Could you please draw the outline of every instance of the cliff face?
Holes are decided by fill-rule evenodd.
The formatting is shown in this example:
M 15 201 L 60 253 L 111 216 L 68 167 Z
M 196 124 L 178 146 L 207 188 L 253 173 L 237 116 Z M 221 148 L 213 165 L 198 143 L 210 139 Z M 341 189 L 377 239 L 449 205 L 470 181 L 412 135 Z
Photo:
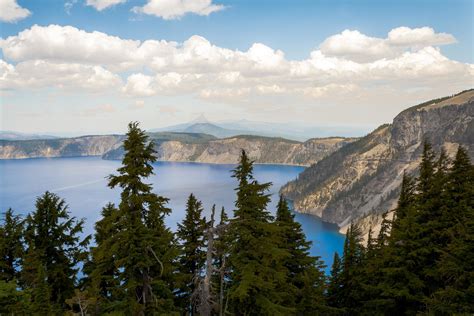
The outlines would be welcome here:
M 424 139 L 429 140 L 438 152 L 443 146 L 450 155 L 455 153 L 459 144 L 466 148 L 474 158 L 474 89 L 455 96 L 430 102 L 405 110 L 396 117 L 391 125 L 382 126 L 365 137 L 340 149 L 322 160 L 299 175 L 298 179 L 287 184 L 281 190 L 282 194 L 293 201 L 296 211 L 318 215 L 328 221 L 336 223 L 343 227 L 352 221 L 375 213 L 379 214 L 395 208 L 403 172 L 416 173 Z
M 341 147 L 355 140 L 354 139 L 338 138 L 311 139 L 305 142 L 300 142 L 279 138 L 251 136 L 242 136 L 220 139 L 204 134 L 180 133 L 154 133 L 149 136 L 155 141 L 158 160 L 165 161 L 184 161 L 210 163 L 237 163 L 242 149 L 246 150 L 249 156 L 258 163 L 292 164 L 308 166 L 315 163 Z M 90 156 L 101 156 L 105 159 L 121 159 L 123 155 L 122 143 L 125 136 L 112 135 L 108 136 L 88 136 L 75 138 L 46 140 L 16 141 L 0 141 L 0 159 L 11 159 L 45 157 Z
M 300 165 L 310 165 L 315 163 L 336 150 L 353 141 L 353 139 L 339 138 L 311 139 L 303 143 L 280 138 L 261 137 L 253 136 L 238 136 L 229 138 L 212 140 L 197 143 L 193 142 L 173 141 L 157 142 L 157 154 L 158 160 L 165 161 L 190 161 L 194 162 L 232 164 L 237 163 L 242 149 L 246 150 L 247 154 L 257 163 L 291 164 Z M 120 149 L 118 149 L 103 156 L 108 159 L 120 159 L 123 153 Z
M 28 158 L 51 157 L 93 156 L 100 156 L 107 152 L 120 146 L 125 136 L 115 135 L 106 135 L 104 136 L 87 136 L 72 138 L 54 139 L 34 140 L 14 141 L 0 140 L 0 159 L 17 159 Z

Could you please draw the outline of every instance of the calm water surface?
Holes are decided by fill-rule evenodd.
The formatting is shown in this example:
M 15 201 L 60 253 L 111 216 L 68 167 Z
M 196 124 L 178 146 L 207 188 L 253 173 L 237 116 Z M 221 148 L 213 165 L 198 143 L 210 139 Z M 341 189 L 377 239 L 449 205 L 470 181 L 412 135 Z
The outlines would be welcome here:
M 93 223 L 100 218 L 100 210 L 109 201 L 117 203 L 119 199 L 119 190 L 112 190 L 107 187 L 106 177 L 120 166 L 120 161 L 103 160 L 98 157 L 80 157 L 78 158 L 48 158 L 17 160 L 0 160 L 0 211 L 4 212 L 9 206 L 19 213 L 25 214 L 34 209 L 34 200 L 48 189 L 65 199 L 73 216 L 86 219 L 85 234 L 93 234 Z M 231 165 L 161 162 L 156 162 L 155 173 L 148 181 L 153 183 L 155 192 L 170 199 L 169 206 L 173 211 L 165 220 L 172 229 L 176 229 L 176 224 L 184 218 L 185 202 L 191 191 L 202 201 L 205 208 L 205 214 L 209 214 L 211 206 L 215 203 L 219 210 L 222 205 L 230 212 L 234 208 L 236 180 L 231 177 L 231 171 L 235 166 Z M 296 213 L 296 218 L 302 225 L 308 239 L 313 242 L 311 254 L 321 256 L 329 268 L 335 251 L 341 253 L 344 237 L 337 232 L 337 226 L 323 222 L 314 216 Z M 297 176 L 303 169 L 303 167 L 275 165 L 255 165 L 255 178 L 261 182 L 272 182 L 270 211 L 274 213 L 280 187 Z

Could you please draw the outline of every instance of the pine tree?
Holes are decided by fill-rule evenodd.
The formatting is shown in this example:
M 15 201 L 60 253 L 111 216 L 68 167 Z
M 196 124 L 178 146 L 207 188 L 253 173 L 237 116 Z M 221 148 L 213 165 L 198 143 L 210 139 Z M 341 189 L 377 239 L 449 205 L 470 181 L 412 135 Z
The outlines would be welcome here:
M 427 301 L 429 312 L 435 314 L 470 314 L 474 313 L 474 266 L 474 166 L 470 163 L 468 154 L 464 148 L 459 147 L 451 170 L 448 175 L 446 201 L 447 206 L 444 210 L 443 217 L 443 222 L 452 224 L 445 228 L 448 246 L 438 249 L 441 255 L 437 262 L 434 270 L 441 285 Z
M 277 247 L 280 243 L 278 239 L 279 228 L 272 221 L 272 217 L 266 209 L 270 197 L 267 192 L 272 183 L 265 183 L 261 184 L 253 178 L 253 163 L 249 159 L 244 151 L 242 151 L 239 166 L 234 170 L 233 175 L 238 181 L 236 208 L 234 212 L 235 217 L 231 221 L 231 234 L 233 242 L 231 247 L 229 259 L 232 271 L 231 278 L 231 285 L 229 289 L 229 296 L 232 302 L 230 308 L 235 314 L 252 315 L 273 314 L 280 315 L 294 312 L 294 309 L 283 306 L 288 293 L 282 292 L 286 280 L 287 272 L 282 263 L 288 255 L 286 251 Z
M 69 215 L 68 208 L 64 200 L 52 193 L 47 192 L 36 200 L 36 210 L 26 217 L 26 226 L 25 237 L 27 248 L 23 268 L 23 282 L 28 287 L 32 287 L 39 297 L 43 297 L 47 292 L 55 311 L 66 307 L 65 300 L 73 295 L 78 271 L 78 264 L 86 258 L 85 248 L 89 241 L 89 236 L 82 240 L 78 235 L 82 232 L 84 220 L 77 220 Z M 32 301 L 36 301 L 35 294 Z
M 18 215 L 14 215 L 12 210 L 10 209 L 4 213 L 4 217 L 1 225 L 0 226 L 0 280 L 6 281 L 8 282 L 18 278 L 21 262 L 21 258 L 23 257 L 24 249 L 23 244 L 24 222 Z
M 343 268 L 341 273 L 342 287 L 341 285 L 342 296 L 342 307 L 347 308 L 349 311 L 359 306 L 359 299 L 362 294 L 362 280 L 360 279 L 362 264 L 364 253 L 364 248 L 362 244 L 362 234 L 360 229 L 356 224 L 351 223 L 346 234 L 346 237 L 344 245 L 343 262 Z
M 196 315 L 196 306 L 195 301 L 192 296 L 199 281 L 200 274 L 203 270 L 206 253 L 204 249 L 205 245 L 204 236 L 204 232 L 206 228 L 206 223 L 202 215 L 203 210 L 201 201 L 197 200 L 192 193 L 187 200 L 186 213 L 185 217 L 182 223 L 178 224 L 178 229 L 176 234 L 180 243 L 179 269 L 181 286 L 178 295 L 180 299 L 182 307 L 191 315 Z
M 125 298 L 117 308 L 132 314 L 170 313 L 175 311 L 172 292 L 173 284 L 174 260 L 177 254 L 173 234 L 164 224 L 164 217 L 170 213 L 170 209 L 166 207 L 167 199 L 152 192 L 152 186 L 142 181 L 154 173 L 152 163 L 156 161 L 154 146 L 153 142 L 148 141 L 148 136 L 139 128 L 138 123 L 130 123 L 124 146 L 125 154 L 117 175 L 109 175 L 109 187 L 114 188 L 118 186 L 122 189 L 120 203 L 118 207 L 118 224 L 119 230 L 113 238 L 111 251 L 114 255 L 115 263 L 119 273 L 118 279 L 120 286 L 119 290 Z
M 216 255 L 215 266 L 215 271 L 217 271 L 214 282 L 216 290 L 218 294 L 218 301 L 217 305 L 218 313 L 220 316 L 224 315 L 227 304 L 226 296 L 227 297 L 228 280 L 230 276 L 229 261 L 229 251 L 231 243 L 229 233 L 229 218 L 223 206 L 220 213 L 220 220 L 215 230 L 216 232 L 215 251 Z
M 299 223 L 294 220 L 294 216 L 291 212 L 284 197 L 280 196 L 277 208 L 276 223 L 280 229 L 281 239 L 282 243 L 280 247 L 287 251 L 289 255 L 284 261 L 284 265 L 287 270 L 287 284 L 284 289 L 289 295 L 287 305 L 295 308 L 298 315 L 314 315 L 317 311 L 321 312 L 325 304 L 324 295 L 325 276 L 323 271 L 324 265 L 319 257 L 312 257 L 309 253 L 311 242 L 306 240 L 306 237 Z
M 90 249 L 90 259 L 84 267 L 84 271 L 88 276 L 85 285 L 96 302 L 96 311 L 100 312 L 109 308 L 113 308 L 115 304 L 123 299 L 118 290 L 119 286 L 119 272 L 118 268 L 115 264 L 116 255 L 112 252 L 114 244 L 119 228 L 118 224 L 119 218 L 119 212 L 113 203 L 109 203 L 103 208 L 101 213 L 102 217 L 95 225 L 95 241 L 96 245 Z
M 337 308 L 342 307 L 343 303 L 342 292 L 342 272 L 343 268 L 341 259 L 337 252 L 335 252 L 332 266 L 329 279 L 327 293 L 327 301 L 329 306 Z

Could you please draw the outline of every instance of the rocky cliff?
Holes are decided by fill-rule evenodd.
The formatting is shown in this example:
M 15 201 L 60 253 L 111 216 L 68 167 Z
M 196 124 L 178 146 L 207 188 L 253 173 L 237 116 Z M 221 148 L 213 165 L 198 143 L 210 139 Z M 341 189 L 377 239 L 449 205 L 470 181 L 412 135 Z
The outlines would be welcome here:
M 308 166 L 315 163 L 343 146 L 355 140 L 348 138 L 333 138 L 311 139 L 305 142 L 301 142 L 280 138 L 253 136 L 238 136 L 221 139 L 206 134 L 186 133 L 150 133 L 150 137 L 155 141 L 158 160 L 165 161 L 185 161 L 209 163 L 237 163 L 241 149 L 245 149 L 250 157 L 258 163 L 291 164 Z M 122 142 L 125 136 L 117 135 L 108 136 L 88 136 L 73 138 L 46 140 L 16 141 L 0 141 L 0 159 L 10 159 L 48 157 L 86 156 L 101 156 L 105 159 L 121 159 L 123 154 Z
M 454 96 L 430 101 L 408 109 L 399 114 L 390 125 L 381 126 L 370 134 L 338 150 L 301 173 L 295 181 L 290 182 L 281 189 L 282 194 L 293 201 L 296 211 L 317 215 L 327 221 L 336 223 L 343 227 L 353 220 L 364 218 L 364 220 L 380 221 L 380 216 L 371 216 L 393 209 L 396 205 L 403 172 L 416 173 L 424 139 L 431 142 L 437 151 L 444 147 L 450 155 L 454 154 L 459 144 L 467 148 L 471 156 L 474 157 L 474 90 L 469 90 Z
M 124 136 L 118 135 L 107 135 L 103 136 L 86 136 L 71 138 L 45 139 L 39 140 L 22 140 L 16 141 L 0 140 L 0 159 L 19 159 L 28 158 L 51 157 L 93 156 L 100 156 L 109 151 L 121 146 Z

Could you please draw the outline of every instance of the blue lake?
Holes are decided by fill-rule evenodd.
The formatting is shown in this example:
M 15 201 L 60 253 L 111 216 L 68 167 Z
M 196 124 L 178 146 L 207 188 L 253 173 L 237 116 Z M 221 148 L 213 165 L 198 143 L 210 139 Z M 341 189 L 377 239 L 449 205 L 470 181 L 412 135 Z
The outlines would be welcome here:
M 120 191 L 108 189 L 106 177 L 120 166 L 120 161 L 103 160 L 98 157 L 79 157 L 77 158 L 48 158 L 17 160 L 0 160 L 0 211 L 3 212 L 10 207 L 17 213 L 25 214 L 34 209 L 35 199 L 47 190 L 54 192 L 65 199 L 73 216 L 86 219 L 85 234 L 93 234 L 93 223 L 100 218 L 100 210 L 108 202 L 118 202 Z M 209 214 L 211 206 L 215 203 L 218 209 L 224 206 L 230 215 L 234 207 L 236 181 L 231 176 L 231 170 L 236 166 L 208 164 L 164 162 L 156 162 L 155 167 L 155 175 L 147 180 L 154 185 L 155 192 L 170 199 L 169 206 L 173 211 L 165 220 L 172 229 L 183 219 L 186 200 L 190 193 L 194 193 L 204 204 L 205 214 Z M 344 236 L 339 234 L 335 225 L 326 223 L 313 216 L 295 213 L 307 236 L 313 243 L 311 251 L 313 255 L 321 256 L 329 269 L 335 251 L 342 252 Z M 273 182 L 271 190 L 272 199 L 269 209 L 274 214 L 280 187 L 297 176 L 303 169 L 302 167 L 277 165 L 255 165 L 254 176 L 259 182 Z

